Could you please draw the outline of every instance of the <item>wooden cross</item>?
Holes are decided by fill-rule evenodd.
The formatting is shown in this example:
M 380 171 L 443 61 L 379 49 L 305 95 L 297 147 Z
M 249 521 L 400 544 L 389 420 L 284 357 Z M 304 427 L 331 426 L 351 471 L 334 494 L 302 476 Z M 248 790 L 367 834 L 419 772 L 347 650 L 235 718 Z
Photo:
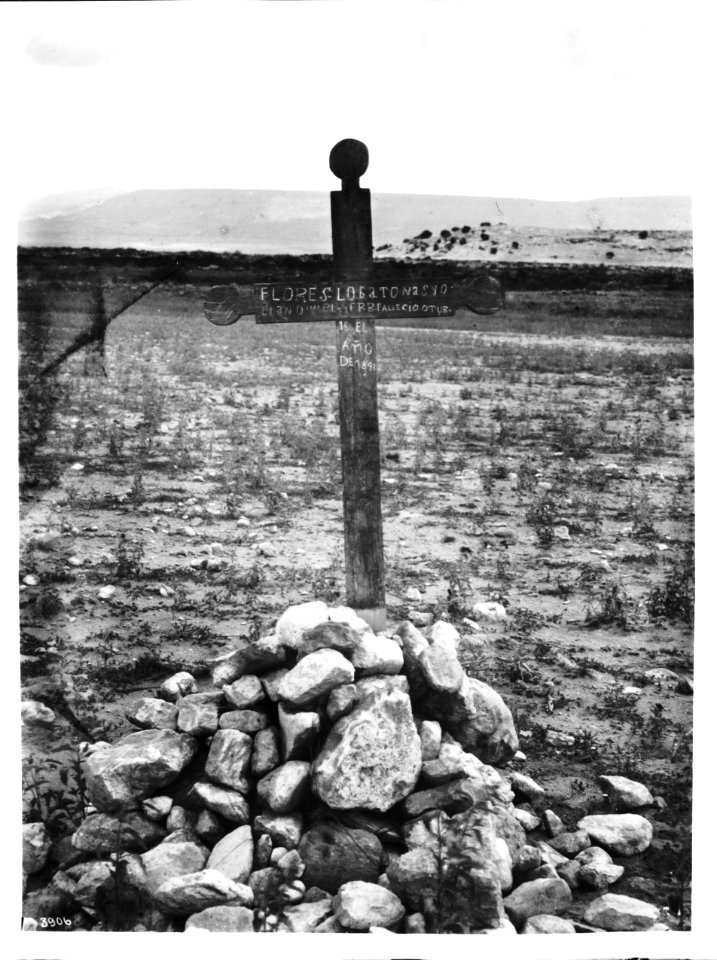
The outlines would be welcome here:
M 360 187 L 359 180 L 368 168 L 368 149 L 362 142 L 348 138 L 335 145 L 329 156 L 330 169 L 341 181 L 341 190 L 330 192 L 333 252 L 333 277 L 325 282 L 275 281 L 254 284 L 251 291 L 233 286 L 213 288 L 204 306 L 207 318 L 217 325 L 228 325 L 245 315 L 254 315 L 257 323 L 297 322 L 327 320 L 336 321 L 340 433 L 342 457 L 345 562 L 347 603 L 377 632 L 386 628 L 383 539 L 380 488 L 380 464 L 375 321 L 399 317 L 451 316 L 460 304 L 479 314 L 495 313 L 504 305 L 501 285 L 490 277 L 455 285 L 450 279 L 388 280 L 374 276 L 370 190 Z

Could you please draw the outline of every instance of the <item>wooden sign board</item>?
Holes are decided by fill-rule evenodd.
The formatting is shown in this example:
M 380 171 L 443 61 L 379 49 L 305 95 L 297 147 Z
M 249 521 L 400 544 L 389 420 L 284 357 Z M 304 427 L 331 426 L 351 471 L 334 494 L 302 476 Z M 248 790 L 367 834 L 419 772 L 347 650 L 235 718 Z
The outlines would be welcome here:
M 400 281 L 362 281 L 308 284 L 292 282 L 273 282 L 254 284 L 253 289 L 256 302 L 255 315 L 257 323 L 298 322 L 315 320 L 378 319 L 402 316 L 437 317 L 454 315 L 455 310 L 449 301 L 452 291 L 452 283 L 449 279 L 415 282 Z
M 480 275 L 457 282 L 451 278 L 387 279 L 344 281 L 268 281 L 250 286 L 226 285 L 212 288 L 204 303 L 205 316 L 215 325 L 223 326 L 235 323 L 243 316 L 254 316 L 258 324 L 353 319 L 372 319 L 379 322 L 411 317 L 418 318 L 454 316 L 460 306 L 479 315 L 488 315 L 498 312 L 504 306 L 504 292 L 500 283 L 492 277 Z

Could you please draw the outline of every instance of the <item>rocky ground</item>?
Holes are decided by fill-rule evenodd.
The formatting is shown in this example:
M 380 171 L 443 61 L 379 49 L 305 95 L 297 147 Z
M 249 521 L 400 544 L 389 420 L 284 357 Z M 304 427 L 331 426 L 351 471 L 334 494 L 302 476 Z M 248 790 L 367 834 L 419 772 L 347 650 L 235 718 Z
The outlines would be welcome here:
M 137 931 L 292 932 L 367 932 L 381 928 L 408 933 L 555 933 L 669 930 L 676 925 L 670 914 L 645 899 L 609 891 L 625 872 L 624 862 L 649 848 L 654 834 L 649 814 L 665 807 L 644 785 L 620 776 L 600 777 L 606 810 L 583 817 L 570 829 L 550 807 L 545 789 L 520 770 L 525 761 L 510 712 L 495 689 L 466 675 L 461 660 L 471 660 L 477 643 L 440 619 L 423 635 L 409 620 L 378 636 L 350 610 L 316 601 L 288 608 L 279 619 L 274 633 L 233 647 L 212 660 L 212 688 L 200 693 L 193 675 L 183 671 L 166 679 L 156 696 L 133 702 L 126 716 L 140 730 L 111 743 L 83 744 L 81 765 L 88 801 L 80 827 L 63 842 L 54 844 L 43 822 L 28 822 L 23 831 L 26 872 L 47 879 L 25 898 L 24 917 L 63 917 L 75 929 L 124 929 Z M 492 622 L 507 616 L 500 603 L 484 603 L 471 611 L 478 621 Z M 50 716 L 30 716 L 30 722 L 52 722 Z M 47 870 L 50 851 L 58 865 Z

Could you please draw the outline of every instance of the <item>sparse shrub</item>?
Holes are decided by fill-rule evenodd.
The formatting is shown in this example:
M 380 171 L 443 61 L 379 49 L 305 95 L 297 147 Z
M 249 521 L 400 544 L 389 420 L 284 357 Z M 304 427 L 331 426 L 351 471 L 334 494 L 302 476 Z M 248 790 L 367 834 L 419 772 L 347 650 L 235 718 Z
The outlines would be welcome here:
M 653 588 L 648 597 L 646 603 L 647 611 L 652 620 L 664 619 L 671 621 L 683 621 L 691 625 L 694 620 L 694 560 L 691 550 L 686 559 L 681 563 L 674 563 L 663 585 Z
M 118 458 L 121 456 L 124 443 L 124 434 L 119 424 L 115 420 L 109 425 L 108 438 L 108 453 L 111 458 Z
M 140 505 L 146 501 L 146 491 L 144 486 L 142 470 L 140 466 L 136 471 L 133 480 L 132 486 L 130 492 L 130 500 L 136 505 Z
M 654 507 L 647 494 L 643 491 L 638 495 L 631 489 L 627 505 L 626 513 L 633 526 L 633 535 L 638 537 L 641 536 L 649 536 L 655 533 L 654 520 Z
M 614 625 L 627 629 L 631 626 L 631 616 L 632 604 L 623 585 L 619 579 L 615 578 L 601 584 L 593 596 L 589 598 L 585 618 L 586 624 L 592 627 Z
M 289 410 L 292 393 L 291 388 L 285 384 L 280 387 L 275 405 L 277 409 L 287 411 Z
M 526 513 L 526 522 L 535 529 L 541 546 L 548 546 L 553 541 L 553 529 L 557 512 L 557 504 L 553 497 L 546 493 L 538 497 L 530 504 Z
M 517 469 L 518 476 L 517 487 L 520 492 L 531 492 L 535 489 L 537 482 L 537 470 L 534 466 L 522 460 Z
M 572 416 L 562 416 L 559 420 L 555 429 L 554 439 L 555 447 L 565 455 L 577 460 L 589 457 L 592 453 L 593 442 L 589 434 L 581 428 L 576 418 Z
M 165 390 L 161 385 L 151 378 L 143 379 L 142 407 L 143 425 L 149 433 L 156 433 L 163 418 L 165 402 Z
M 72 450 L 76 452 L 80 451 L 85 447 L 88 433 L 86 424 L 81 415 L 77 420 L 73 429 L 72 438 Z
M 124 580 L 137 577 L 141 572 L 144 547 L 141 540 L 130 540 L 123 531 L 120 535 L 116 553 L 116 575 L 119 580 Z

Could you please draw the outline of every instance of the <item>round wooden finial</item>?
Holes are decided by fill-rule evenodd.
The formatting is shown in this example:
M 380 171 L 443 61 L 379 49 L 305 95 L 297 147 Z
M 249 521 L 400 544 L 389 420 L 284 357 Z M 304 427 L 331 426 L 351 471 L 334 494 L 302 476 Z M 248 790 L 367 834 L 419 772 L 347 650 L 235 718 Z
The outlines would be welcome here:
M 334 175 L 343 181 L 357 181 L 368 169 L 369 156 L 367 147 L 363 142 L 349 138 L 339 142 L 332 148 L 329 159 L 329 166 Z

